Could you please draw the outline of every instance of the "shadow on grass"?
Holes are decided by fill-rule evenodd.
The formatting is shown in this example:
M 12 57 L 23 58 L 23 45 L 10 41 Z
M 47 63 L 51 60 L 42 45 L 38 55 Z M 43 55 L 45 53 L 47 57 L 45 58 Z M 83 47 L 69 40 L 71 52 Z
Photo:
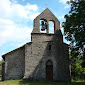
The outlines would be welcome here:
M 19 85 L 54 85 L 49 83 L 54 83 L 52 82 L 40 81 L 31 81 L 27 80 L 23 80 L 19 82 Z
M 19 85 L 85 85 L 85 82 L 53 82 L 41 81 L 31 81 L 25 80 L 21 80 L 19 83 Z

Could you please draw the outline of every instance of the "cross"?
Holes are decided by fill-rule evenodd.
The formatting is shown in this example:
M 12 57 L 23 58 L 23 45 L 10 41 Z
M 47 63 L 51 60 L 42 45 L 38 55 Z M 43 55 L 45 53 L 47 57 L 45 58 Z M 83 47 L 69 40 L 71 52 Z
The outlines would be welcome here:
M 46 3 L 46 7 L 47 9 L 47 5 Z

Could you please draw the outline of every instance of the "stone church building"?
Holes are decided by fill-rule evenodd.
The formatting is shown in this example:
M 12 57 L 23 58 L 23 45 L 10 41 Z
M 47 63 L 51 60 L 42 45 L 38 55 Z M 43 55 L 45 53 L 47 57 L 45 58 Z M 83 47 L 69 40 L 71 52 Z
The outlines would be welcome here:
M 21 78 L 31 80 L 41 80 L 58 81 L 70 81 L 70 77 L 69 62 L 69 49 L 67 44 L 63 43 L 63 36 L 60 29 L 60 23 L 59 21 L 51 11 L 47 8 L 43 11 L 43 12 L 34 19 L 34 25 L 33 30 L 31 34 L 31 42 L 29 42 L 19 48 L 16 49 L 10 52 L 3 55 L 2 56 L 5 62 L 2 65 L 2 80 L 13 79 L 19 79 Z M 53 30 L 54 28 L 54 33 L 49 33 L 49 21 L 52 21 L 54 25 Z

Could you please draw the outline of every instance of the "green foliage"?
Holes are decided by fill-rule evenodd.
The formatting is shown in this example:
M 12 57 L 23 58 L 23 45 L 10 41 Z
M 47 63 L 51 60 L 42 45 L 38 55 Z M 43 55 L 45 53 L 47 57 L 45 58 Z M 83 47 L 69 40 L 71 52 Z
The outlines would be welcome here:
M 76 50 L 76 52 L 79 53 L 77 54 L 82 56 L 82 53 L 84 53 L 85 41 L 85 0 L 69 0 L 71 1 L 67 3 L 71 5 L 71 10 L 70 8 L 69 14 L 65 15 L 65 17 L 66 21 L 64 23 L 63 21 L 64 32 L 65 30 L 65 35 L 66 37 L 65 38 L 69 41 L 71 41 L 70 47 L 71 49 L 71 51 Z
M 1 76 L 2 67 L 2 63 L 5 61 L 3 60 L 1 61 L 0 62 L 0 74 Z
M 76 57 L 72 57 L 71 55 L 71 75 L 73 80 L 78 80 L 82 79 L 83 81 L 85 78 L 85 68 L 82 68 L 81 63 L 82 65 L 82 58 L 81 60 L 80 56 Z

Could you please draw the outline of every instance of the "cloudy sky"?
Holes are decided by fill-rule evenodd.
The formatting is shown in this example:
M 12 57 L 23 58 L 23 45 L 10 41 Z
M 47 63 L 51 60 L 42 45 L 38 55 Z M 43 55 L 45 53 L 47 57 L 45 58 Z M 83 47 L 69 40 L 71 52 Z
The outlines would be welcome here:
M 68 13 L 70 9 L 70 7 L 66 4 L 67 0 L 0 0 L 0 56 L 10 51 L 19 47 L 28 42 L 30 42 L 31 39 L 29 38 L 31 37 L 30 34 L 33 28 L 33 19 L 38 15 L 47 7 L 50 9 L 59 20 L 62 25 L 62 22 L 65 21 L 64 16 L 64 15 Z M 0 59 L 1 61 L 1 56 Z

